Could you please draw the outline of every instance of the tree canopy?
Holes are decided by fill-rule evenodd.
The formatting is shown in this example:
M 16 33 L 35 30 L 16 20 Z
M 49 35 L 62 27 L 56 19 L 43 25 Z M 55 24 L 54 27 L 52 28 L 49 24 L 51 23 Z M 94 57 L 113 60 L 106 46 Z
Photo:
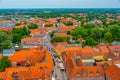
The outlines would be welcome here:
M 97 45 L 99 43 L 110 43 L 115 40 L 116 41 L 120 41 L 120 26 L 118 25 L 114 25 L 107 27 L 102 27 L 93 25 L 92 27 L 92 24 L 89 24 L 85 26 L 80 26 L 75 29 L 71 32 L 71 36 L 72 35 L 74 40 L 76 40 L 80 37 L 79 36 L 85 40 L 85 44 L 84 42 L 85 45 L 91 45 L 89 46 L 93 45 Z
M 67 25 L 65 26 L 73 26 L 73 22 L 71 21 L 69 21 L 63 24 Z
M 70 40 L 70 38 L 66 36 L 59 36 L 61 37 L 55 36 L 57 37 L 53 37 L 51 41 L 52 42 L 69 42 Z
M 0 42 L 1 44 L 4 40 L 8 40 L 9 35 L 4 31 L 0 31 Z
M 4 71 L 6 67 L 7 68 L 11 66 L 11 63 L 9 59 L 8 58 L 8 57 L 3 56 L 1 60 L 0 58 L 0 72 Z
M 10 45 L 10 41 L 8 40 L 6 40 L 2 42 L 1 45 L 3 49 L 9 49 L 11 44 Z
M 54 25 L 52 24 L 45 24 L 45 27 L 52 27 Z
M 34 29 L 38 28 L 38 25 L 33 23 L 32 23 L 28 25 L 29 30 L 30 29 Z
M 26 36 L 29 36 L 30 32 L 28 28 L 24 27 L 22 28 L 13 28 L 12 32 L 13 42 L 13 43 L 20 42 L 20 40 Z
M 77 27 L 73 32 L 72 30 L 72 34 L 71 32 L 72 36 L 74 36 L 78 37 L 80 34 L 84 39 L 87 35 L 87 30 L 83 27 Z

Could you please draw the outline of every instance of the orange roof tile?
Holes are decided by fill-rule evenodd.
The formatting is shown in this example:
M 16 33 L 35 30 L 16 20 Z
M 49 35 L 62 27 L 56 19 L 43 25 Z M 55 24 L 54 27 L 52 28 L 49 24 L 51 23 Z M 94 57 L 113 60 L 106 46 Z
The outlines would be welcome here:
M 0 59 L 3 57 L 1 53 L 0 55 Z
M 120 80 L 120 67 L 119 69 L 116 65 L 112 65 L 107 69 L 106 74 L 111 80 Z
M 57 29 L 60 30 L 65 31 L 69 31 L 70 29 L 70 27 L 68 26 L 61 26 Z
M 5 78 L 5 80 L 14 80 L 12 76 L 11 75 L 7 75 Z
M 21 39 L 21 42 L 33 41 L 39 41 L 43 39 L 41 38 L 23 38 L 25 39 Z
M 5 71 L 6 72 L 10 75 L 11 75 L 15 72 L 26 71 L 29 69 L 26 67 L 20 67 L 18 68 L 6 68 Z
M 58 33 L 54 35 L 57 36 L 61 36 L 59 37 L 63 36 L 67 36 L 71 38 L 73 37 L 70 35 L 65 34 L 67 33 Z
M 15 26 L 15 28 L 23 28 L 25 26 Z
M 120 16 L 117 16 L 118 19 L 120 19 Z
M 43 51 L 45 50 L 34 49 L 36 48 L 31 48 L 27 50 L 22 50 L 18 52 L 15 52 L 13 56 L 9 56 L 9 59 L 13 62 L 11 63 L 22 61 L 28 61 L 32 63 L 39 62 L 44 58 L 45 54 Z
M 5 72 L 0 72 L 0 78 L 4 78 L 5 74 Z
M 20 71 L 18 74 L 18 79 L 20 80 L 24 80 L 28 79 L 28 80 L 32 79 L 31 72 L 32 71 Z
M 8 28 L 0 28 L 0 31 L 8 31 L 6 32 L 11 33 L 12 31 L 12 29 Z
M 82 77 L 82 74 L 81 74 L 83 70 L 82 66 L 77 66 L 74 60 L 75 59 L 70 58 L 72 59 L 68 58 L 70 59 L 66 62 L 65 68 L 66 66 L 66 72 L 69 78 L 75 77 L 76 75 L 76 73 L 80 73 Z
M 40 33 L 41 31 L 41 29 L 31 29 L 31 34 Z
M 89 77 L 92 76 L 104 76 L 104 72 L 102 68 L 103 67 L 97 66 L 86 66 L 85 69 L 87 73 L 88 78 Z M 93 75 L 90 74 L 93 73 Z
M 116 46 L 109 46 L 110 51 L 112 52 L 116 51 L 120 49 L 120 46 L 118 45 Z
M 84 47 L 86 48 L 82 48 L 81 53 L 81 57 L 84 58 L 89 57 L 93 57 L 94 55 L 93 48 L 89 47 Z
M 46 78 L 48 80 L 52 79 L 50 78 L 52 77 L 48 75 L 52 75 L 53 68 L 54 68 L 52 56 L 47 50 L 47 49 L 41 46 L 36 47 L 38 48 L 31 48 L 27 50 L 23 50 L 16 52 L 15 52 L 13 56 L 9 56 L 9 58 L 12 62 L 16 62 L 22 60 L 20 61 L 27 60 L 28 60 L 35 63 L 35 66 L 25 67 L 18 67 L 12 68 L 14 67 L 8 68 L 7 69 L 6 67 L 5 72 L 7 75 L 6 77 L 4 75 L 4 73 L 0 73 L 0 78 L 6 78 L 5 79 L 6 80 L 13 80 L 13 76 L 12 78 L 13 73 L 17 73 L 18 77 L 19 80 L 34 79 L 34 78 L 37 79 L 41 78 L 43 80 Z M 40 69 L 42 66 L 42 70 Z
M 74 57 L 76 54 L 76 56 L 80 56 L 81 54 L 81 47 L 77 46 L 73 46 L 75 47 L 68 47 L 64 48 L 64 50 L 63 51 L 67 53 L 70 57 Z
M 99 46 L 100 51 L 102 52 L 104 56 L 108 56 L 109 55 L 109 51 L 107 47 L 108 46 Z

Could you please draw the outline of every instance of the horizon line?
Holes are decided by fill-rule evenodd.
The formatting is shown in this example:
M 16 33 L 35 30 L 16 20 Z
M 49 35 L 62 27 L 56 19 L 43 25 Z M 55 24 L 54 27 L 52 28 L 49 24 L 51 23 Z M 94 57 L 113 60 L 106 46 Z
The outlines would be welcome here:
M 120 8 L 0 8 L 1 9 L 120 9 Z

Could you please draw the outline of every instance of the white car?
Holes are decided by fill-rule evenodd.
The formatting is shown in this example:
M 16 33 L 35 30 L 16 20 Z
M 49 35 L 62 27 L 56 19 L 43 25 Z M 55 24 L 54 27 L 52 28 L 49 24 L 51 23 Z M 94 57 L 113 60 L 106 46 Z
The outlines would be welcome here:
M 62 62 L 58 64 L 60 65 L 59 66 L 62 71 L 64 70 L 64 66 Z

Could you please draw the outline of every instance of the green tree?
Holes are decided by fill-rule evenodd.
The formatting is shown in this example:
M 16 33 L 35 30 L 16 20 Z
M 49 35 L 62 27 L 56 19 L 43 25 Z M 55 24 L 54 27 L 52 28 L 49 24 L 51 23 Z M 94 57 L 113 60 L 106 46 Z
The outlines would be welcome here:
M 20 42 L 21 39 L 25 37 L 29 37 L 30 36 L 30 32 L 28 28 L 24 27 L 22 28 L 13 28 L 12 33 L 13 40 L 12 41 L 13 43 Z
M 75 40 L 76 45 L 77 44 L 80 44 L 80 41 L 79 40 Z
M 20 42 L 21 38 L 22 40 L 22 35 L 20 34 L 13 34 L 13 43 Z
M 23 29 L 25 35 L 29 35 L 30 34 L 30 30 L 24 26 Z
M 17 26 L 18 26 L 22 25 L 19 23 L 14 24 Z
M 69 42 L 70 40 L 70 38 L 66 36 L 59 36 L 61 37 L 55 36 L 57 37 L 53 37 L 51 40 L 51 42 Z
M 69 21 L 63 24 L 67 25 L 65 26 L 73 26 L 73 22 L 71 21 Z
M 38 28 L 38 25 L 33 23 L 29 24 L 31 25 L 28 25 L 29 30 L 30 29 L 34 29 Z
M 110 32 L 106 32 L 108 33 L 105 33 L 104 37 L 107 42 L 111 42 L 112 40 L 112 34 Z
M 8 58 L 8 57 L 3 56 L 1 60 L 0 61 L 0 71 L 4 71 L 6 67 L 7 68 L 11 66 L 11 63 L 9 59 Z
M 71 31 L 67 31 L 67 35 L 70 35 L 71 33 Z
M 53 30 L 54 31 L 50 32 L 50 37 L 52 38 L 53 37 L 55 32 L 57 31 Z
M 100 43 L 102 39 L 103 39 L 104 35 L 104 29 L 99 27 L 95 27 L 92 31 L 92 34 L 91 37 L 92 35 L 94 39 L 99 41 Z
M 73 35 L 71 36 L 76 36 L 77 38 L 78 35 L 82 35 L 80 36 L 84 38 L 87 36 L 87 30 L 83 27 L 78 27 L 74 30 L 73 30 L 71 34 Z
M 45 27 L 52 27 L 54 25 L 52 24 L 45 24 Z
M 114 40 L 119 41 L 120 37 L 120 27 L 118 26 L 111 26 L 110 29 L 110 31 Z
M 119 21 L 118 26 L 120 26 L 120 22 Z
M 12 33 L 13 35 L 14 33 L 17 34 L 25 35 L 25 34 L 22 28 L 13 28 Z
M 93 46 L 97 44 L 97 42 L 91 37 L 92 38 L 87 38 L 85 44 L 86 42 L 86 46 L 87 45 Z
M 93 24 L 87 24 L 83 26 L 87 29 L 94 28 L 95 28 L 95 25 Z
M 1 45 L 3 49 L 9 49 L 10 45 L 11 45 L 9 40 L 6 40 L 2 42 Z
M 81 21 L 81 25 L 84 25 L 85 20 L 83 18 Z
M 0 42 L 1 44 L 4 40 L 8 40 L 9 35 L 5 32 L 4 31 L 0 31 Z

